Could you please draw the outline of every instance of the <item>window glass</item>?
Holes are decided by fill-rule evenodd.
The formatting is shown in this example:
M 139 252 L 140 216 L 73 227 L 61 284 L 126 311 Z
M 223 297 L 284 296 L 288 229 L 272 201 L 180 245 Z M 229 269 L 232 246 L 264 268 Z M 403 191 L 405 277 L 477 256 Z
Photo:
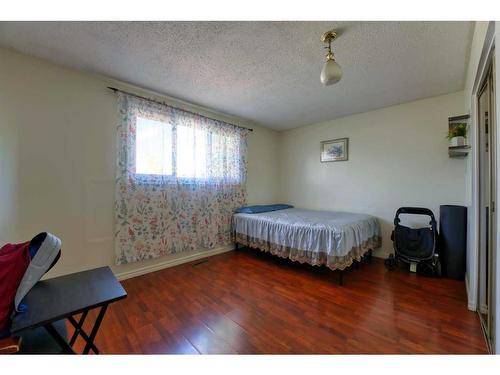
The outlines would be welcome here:
M 137 118 L 136 127 L 136 174 L 161 175 L 173 175 L 172 154 L 172 126 L 169 124 L 144 118 Z

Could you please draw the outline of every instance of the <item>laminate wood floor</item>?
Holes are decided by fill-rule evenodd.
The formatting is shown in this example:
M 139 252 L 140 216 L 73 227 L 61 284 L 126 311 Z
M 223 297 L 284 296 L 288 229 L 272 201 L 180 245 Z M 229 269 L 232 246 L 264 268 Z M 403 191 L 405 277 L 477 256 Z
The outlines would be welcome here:
M 487 353 L 477 314 L 468 310 L 464 282 L 446 279 L 437 279 L 408 273 L 404 270 L 387 271 L 381 259 L 374 259 L 372 264 L 362 263 L 359 268 L 346 271 L 343 287 L 337 284 L 338 275 L 327 269 L 298 264 L 250 249 L 244 249 L 207 258 L 204 262 L 197 261 L 122 281 L 129 297 L 111 305 L 95 341 L 102 353 L 200 354 L 215 353 L 275 354 L 308 353 L 328 354 L 375 353 Z M 80 351 L 84 342 L 77 342 Z

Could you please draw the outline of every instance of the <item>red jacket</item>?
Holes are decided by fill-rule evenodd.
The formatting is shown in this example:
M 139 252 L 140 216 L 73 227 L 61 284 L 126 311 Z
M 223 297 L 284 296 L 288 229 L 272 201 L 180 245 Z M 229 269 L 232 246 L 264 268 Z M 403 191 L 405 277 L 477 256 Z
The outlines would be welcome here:
M 7 244 L 0 249 L 0 337 L 8 331 L 9 319 L 13 310 L 15 295 L 21 280 L 30 262 L 29 245 L 30 241 L 19 244 Z

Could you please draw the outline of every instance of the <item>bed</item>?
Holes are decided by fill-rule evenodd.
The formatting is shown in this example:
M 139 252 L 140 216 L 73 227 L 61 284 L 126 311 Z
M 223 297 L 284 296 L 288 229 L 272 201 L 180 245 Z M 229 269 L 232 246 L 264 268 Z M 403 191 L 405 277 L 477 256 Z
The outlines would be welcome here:
M 308 210 L 285 206 L 274 210 L 243 210 L 233 215 L 233 228 L 235 244 L 259 249 L 277 256 L 299 262 L 317 266 L 323 265 L 332 270 L 343 270 L 367 256 L 371 258 L 372 251 L 381 246 L 381 232 L 378 220 L 371 215 L 342 212 Z

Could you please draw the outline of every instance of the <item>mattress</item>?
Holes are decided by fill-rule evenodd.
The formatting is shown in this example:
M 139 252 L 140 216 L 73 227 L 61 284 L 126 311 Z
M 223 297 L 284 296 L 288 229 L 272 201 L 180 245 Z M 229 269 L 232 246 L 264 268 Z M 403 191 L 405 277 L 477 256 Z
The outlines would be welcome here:
M 368 250 L 375 249 L 381 246 L 381 230 L 378 220 L 371 215 L 342 212 L 308 210 L 295 208 L 282 209 L 284 210 L 253 214 L 239 213 L 233 215 L 233 229 L 237 243 L 271 253 L 278 256 L 296 261 L 313 265 L 324 265 L 333 270 L 338 269 L 342 270 L 351 265 L 354 260 L 359 260 Z

